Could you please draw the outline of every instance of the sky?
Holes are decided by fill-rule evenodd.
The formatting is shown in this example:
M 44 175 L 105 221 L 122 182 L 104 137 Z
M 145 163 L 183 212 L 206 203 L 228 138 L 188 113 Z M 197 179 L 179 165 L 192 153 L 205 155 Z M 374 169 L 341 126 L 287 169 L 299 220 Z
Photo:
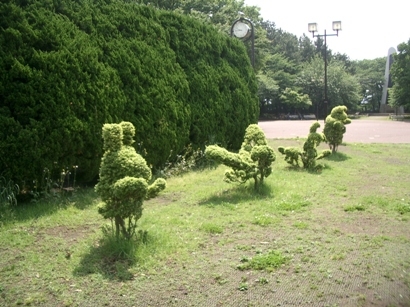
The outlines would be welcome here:
M 304 33 L 312 39 L 312 35 L 308 30 L 308 23 L 316 22 L 318 26 L 318 34 L 324 34 L 325 29 L 327 34 L 333 34 L 332 21 L 341 21 L 343 30 L 339 32 L 339 36 L 327 37 L 327 45 L 334 53 L 338 52 L 347 55 L 352 60 L 374 59 L 387 56 L 389 48 L 394 47 L 397 51 L 397 45 L 410 40 L 410 28 L 406 0 L 389 0 L 385 1 L 363 0 L 344 0 L 340 1 L 318 0 L 314 1 L 304 0 L 245 0 L 245 6 L 259 6 L 262 19 L 273 21 L 276 27 L 300 37 Z

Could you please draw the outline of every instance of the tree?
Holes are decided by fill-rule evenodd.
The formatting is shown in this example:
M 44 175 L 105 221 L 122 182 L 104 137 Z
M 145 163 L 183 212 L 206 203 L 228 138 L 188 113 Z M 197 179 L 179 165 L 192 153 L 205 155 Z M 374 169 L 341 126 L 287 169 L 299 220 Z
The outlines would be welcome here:
M 261 27 L 265 30 L 266 43 L 265 47 L 267 52 L 271 55 L 280 54 L 288 60 L 299 64 L 301 57 L 300 55 L 299 42 L 295 35 L 276 27 L 276 24 L 272 21 L 267 21 L 263 21 L 260 23 Z
M 317 53 L 316 54 L 316 49 L 310 38 L 303 34 L 303 36 L 299 38 L 299 48 L 301 56 L 301 62 L 308 62 L 314 58 Z
M 361 87 L 360 93 L 362 98 L 361 103 L 361 107 L 365 110 L 367 110 L 375 112 L 379 112 L 382 95 L 386 62 L 386 58 L 379 58 L 371 60 L 365 60 L 357 61 L 353 62 L 354 69 L 356 77 Z
M 299 166 L 299 162 L 302 162 L 304 169 L 313 169 L 317 166 L 316 161 L 321 159 L 331 154 L 331 150 L 324 150 L 318 155 L 316 148 L 325 140 L 323 133 L 316 132 L 320 126 L 319 122 L 314 122 L 310 128 L 310 132 L 306 140 L 303 145 L 303 149 L 301 150 L 295 147 L 286 147 L 286 148 L 282 146 L 278 147 L 278 151 L 285 156 L 285 161 L 293 166 Z
M 334 154 L 337 151 L 338 147 L 343 141 L 343 135 L 346 131 L 345 125 L 350 124 L 351 122 L 347 115 L 347 106 L 337 106 L 332 109 L 331 114 L 326 117 L 324 130 L 323 131 L 326 139 L 325 140 Z
M 393 90 L 394 94 L 393 98 L 395 106 L 403 106 L 406 108 L 410 109 L 410 86 L 409 88 L 410 80 L 410 38 L 407 43 L 403 43 L 399 44 L 397 50 L 398 50 L 397 54 L 393 55 L 394 61 L 390 72 L 392 77 L 393 85 Z
M 277 53 L 266 57 L 264 65 L 258 74 L 259 88 L 258 94 L 261 105 L 266 105 L 267 103 L 271 103 L 270 112 L 283 113 L 287 113 L 287 106 L 282 99 L 281 94 L 286 88 L 294 88 L 295 75 L 298 69 L 296 64 L 293 62 L 288 60 L 284 55 Z
M 356 77 L 350 74 L 346 71 L 342 62 L 335 60 L 330 60 L 327 68 L 328 76 L 328 93 L 329 107 L 331 108 L 338 105 L 344 105 L 348 106 L 350 110 L 354 111 L 357 107 L 358 103 L 361 99 L 360 92 L 360 86 Z M 324 63 L 323 59 L 316 55 L 311 62 L 302 64 L 302 68 L 300 72 L 297 76 L 295 84 L 301 88 L 301 92 L 308 94 L 312 102 L 312 111 L 317 114 L 318 118 L 324 115 L 323 111 L 324 91 Z
M 153 198 L 166 187 L 166 181 L 161 178 L 156 179 L 153 183 L 149 184 L 152 176 L 151 171 L 146 162 L 141 155 L 137 154 L 132 146 L 135 130 L 134 126 L 128 122 L 122 122 L 119 124 L 104 124 L 102 131 L 105 151 L 101 161 L 100 172 L 100 181 L 95 187 L 95 191 L 100 195 L 104 204 L 98 210 L 101 215 L 105 218 L 114 221 L 117 239 L 121 234 L 127 239 L 131 239 L 136 233 L 137 222 L 142 215 L 142 207 L 144 199 Z
M 228 182 L 235 182 L 244 183 L 251 178 L 254 179 L 254 187 L 256 189 L 263 184 L 264 178 L 268 177 L 272 172 L 272 168 L 271 164 L 275 161 L 276 157 L 272 148 L 268 146 L 264 133 L 259 126 L 255 124 L 250 124 L 245 132 L 244 140 L 238 154 L 227 151 L 227 150 L 216 145 L 211 145 L 206 147 L 205 154 L 207 157 L 232 168 L 232 169 L 225 172 L 225 180 Z
M 260 103 L 260 109 L 261 115 L 268 113 L 273 113 L 273 105 L 272 101 L 273 97 L 278 97 L 279 87 L 276 80 L 265 74 L 257 74 L 258 86 L 258 95 Z
M 301 94 L 289 88 L 286 88 L 283 93 L 282 92 L 281 98 L 285 104 L 287 104 L 293 107 L 295 111 L 299 114 L 301 109 L 305 109 L 312 105 L 312 103 L 308 95 L 306 94 Z

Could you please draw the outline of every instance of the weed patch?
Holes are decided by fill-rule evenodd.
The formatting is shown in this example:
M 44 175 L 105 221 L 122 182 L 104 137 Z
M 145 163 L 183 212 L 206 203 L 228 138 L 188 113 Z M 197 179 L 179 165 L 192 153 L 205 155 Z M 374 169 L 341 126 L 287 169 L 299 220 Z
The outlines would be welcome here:
M 410 213 L 410 203 L 399 203 L 401 204 L 397 204 L 395 210 L 402 215 L 409 213 Z
M 206 223 L 201 226 L 201 230 L 202 230 L 208 233 L 213 234 L 219 234 L 223 233 L 223 228 L 221 226 L 214 224 L 210 223 Z
M 259 254 L 254 257 L 249 259 L 244 257 L 241 264 L 236 267 L 240 270 L 249 270 L 247 269 L 259 270 L 272 271 L 276 269 L 289 262 L 290 258 L 283 256 L 281 252 L 277 251 L 270 251 L 265 254 Z
M 357 205 L 352 205 L 346 206 L 344 207 L 344 211 L 348 212 L 361 211 L 365 211 L 366 209 L 366 207 L 364 205 L 360 204 L 355 204 Z

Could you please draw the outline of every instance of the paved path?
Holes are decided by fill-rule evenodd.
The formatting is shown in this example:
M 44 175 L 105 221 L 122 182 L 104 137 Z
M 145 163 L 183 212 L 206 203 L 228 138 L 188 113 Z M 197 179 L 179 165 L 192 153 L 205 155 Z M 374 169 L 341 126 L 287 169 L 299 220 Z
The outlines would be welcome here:
M 410 121 L 394 121 L 390 120 L 385 117 L 372 117 L 370 118 L 352 120 L 352 124 L 346 125 L 346 132 L 344 135 L 343 141 L 347 143 L 410 143 Z M 258 123 L 263 130 L 268 139 L 277 138 L 294 138 L 298 137 L 302 138 L 306 138 L 309 132 L 309 128 L 314 121 L 310 120 L 282 120 L 278 121 L 262 121 Z M 317 131 L 322 131 L 324 126 L 323 120 L 318 122 L 322 125 Z

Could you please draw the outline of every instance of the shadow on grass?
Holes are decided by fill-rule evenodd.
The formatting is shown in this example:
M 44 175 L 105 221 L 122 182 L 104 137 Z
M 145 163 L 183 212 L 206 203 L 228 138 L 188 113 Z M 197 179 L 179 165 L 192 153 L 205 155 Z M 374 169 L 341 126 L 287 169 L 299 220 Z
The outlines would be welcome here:
M 36 219 L 45 216 L 49 216 L 62 209 L 65 209 L 71 205 L 80 210 L 84 210 L 94 204 L 97 196 L 93 189 L 88 188 L 86 189 L 81 189 L 71 192 L 66 192 L 53 195 L 48 195 L 45 197 L 21 203 L 14 207 L 14 219 L 19 222 Z
M 335 152 L 337 153 L 333 153 L 325 158 L 324 159 L 329 161 L 340 162 L 342 162 L 350 159 L 352 158 L 345 154 L 340 152 Z
M 82 258 L 78 266 L 74 269 L 73 274 L 77 276 L 84 276 L 92 274 L 98 274 L 109 280 L 127 281 L 133 279 L 134 275 L 128 270 L 138 262 L 138 249 L 147 243 L 148 234 L 144 232 L 140 234 L 137 239 L 129 240 L 122 238 L 117 239 L 114 234 L 107 234 L 102 237 L 97 244 L 90 246 L 89 251 Z
M 274 198 L 273 190 L 271 186 L 265 183 L 257 189 L 255 189 L 253 184 L 247 183 L 249 184 L 243 184 L 223 191 L 204 199 L 199 202 L 199 205 L 216 206 L 225 206 L 228 204 L 236 204 L 252 200 L 257 200 L 269 198 Z
M 285 167 L 286 170 L 294 172 L 301 172 L 299 173 L 305 172 L 314 175 L 320 175 L 323 171 L 327 169 L 331 169 L 331 167 L 326 164 L 323 164 L 319 162 L 317 162 L 316 166 L 313 168 L 308 169 L 301 166 L 289 165 Z

